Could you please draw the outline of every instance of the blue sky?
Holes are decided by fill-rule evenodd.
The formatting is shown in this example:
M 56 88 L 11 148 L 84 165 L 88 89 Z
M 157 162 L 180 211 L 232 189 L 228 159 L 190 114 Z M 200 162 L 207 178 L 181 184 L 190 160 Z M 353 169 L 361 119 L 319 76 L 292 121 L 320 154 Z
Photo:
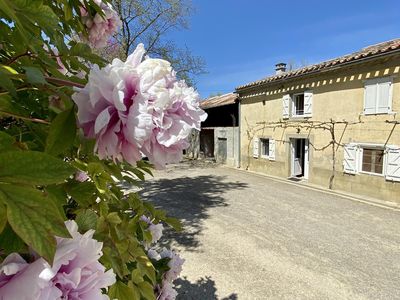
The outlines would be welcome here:
M 211 94 L 231 92 L 237 86 L 274 74 L 274 65 L 278 62 L 291 62 L 298 66 L 315 63 L 349 53 L 375 43 L 400 37 L 400 0 L 342 0 L 328 1 L 246 0 L 192 0 L 196 10 L 190 21 L 190 28 L 185 31 L 173 32 L 169 37 L 179 45 L 187 45 L 195 55 L 201 56 L 206 60 L 208 73 L 197 77 L 197 88 L 204 99 Z

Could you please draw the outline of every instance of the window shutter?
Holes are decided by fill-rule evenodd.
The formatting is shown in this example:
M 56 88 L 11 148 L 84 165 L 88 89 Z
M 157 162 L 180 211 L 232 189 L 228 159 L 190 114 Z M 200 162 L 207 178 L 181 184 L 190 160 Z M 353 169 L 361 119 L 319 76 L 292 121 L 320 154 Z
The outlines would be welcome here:
M 269 139 L 269 160 L 275 160 L 275 140 L 273 139 Z
M 364 101 L 364 114 L 375 114 L 376 112 L 377 91 L 377 84 L 375 83 L 365 84 Z
M 289 109 L 291 100 L 291 96 L 288 94 L 287 94 L 283 96 L 283 118 L 289 118 L 290 114 L 290 110 Z
M 391 111 L 391 81 L 385 81 L 378 83 L 377 92 L 377 113 L 387 113 Z
M 398 147 L 388 147 L 386 153 L 386 172 L 385 177 L 387 180 L 398 181 L 400 182 L 400 148 Z
M 313 92 L 311 91 L 305 91 L 304 94 L 304 116 L 309 117 L 313 116 L 312 115 L 312 108 L 313 96 Z
M 358 146 L 354 144 L 348 144 L 344 146 L 344 162 L 343 160 L 344 173 L 351 174 L 356 174 L 357 172 L 357 158 Z
M 253 156 L 254 158 L 258 158 L 259 156 L 259 139 L 258 137 L 254 137 L 253 142 Z

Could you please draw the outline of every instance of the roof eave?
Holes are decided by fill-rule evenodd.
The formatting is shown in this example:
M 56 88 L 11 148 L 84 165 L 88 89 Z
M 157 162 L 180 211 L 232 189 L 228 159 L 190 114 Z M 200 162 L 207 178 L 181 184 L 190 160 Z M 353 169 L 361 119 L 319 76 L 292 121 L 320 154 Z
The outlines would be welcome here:
M 339 69 L 349 65 L 354 65 L 365 62 L 365 61 L 377 59 L 385 56 L 389 57 L 400 53 L 400 48 L 387 53 L 383 53 L 377 54 L 373 56 L 366 57 L 355 60 L 342 63 L 338 65 L 328 67 L 323 69 L 310 71 L 310 72 L 300 74 L 292 76 L 271 81 L 267 82 L 262 82 L 252 85 L 240 88 L 240 87 L 235 88 L 236 93 L 242 93 L 253 89 L 267 86 L 267 85 L 280 83 L 286 81 L 319 73 L 323 73 Z

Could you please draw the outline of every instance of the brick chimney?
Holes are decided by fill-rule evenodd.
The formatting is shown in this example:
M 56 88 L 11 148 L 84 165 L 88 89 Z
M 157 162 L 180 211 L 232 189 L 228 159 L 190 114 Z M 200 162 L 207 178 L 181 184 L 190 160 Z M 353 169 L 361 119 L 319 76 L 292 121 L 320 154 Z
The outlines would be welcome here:
M 275 66 L 276 75 L 280 75 L 286 72 L 286 63 L 277 63 Z

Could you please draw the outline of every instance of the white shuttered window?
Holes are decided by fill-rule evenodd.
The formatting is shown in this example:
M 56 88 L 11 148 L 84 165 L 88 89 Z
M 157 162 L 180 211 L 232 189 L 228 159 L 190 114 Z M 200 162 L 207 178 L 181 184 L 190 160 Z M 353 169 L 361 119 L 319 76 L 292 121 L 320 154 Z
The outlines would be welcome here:
M 388 146 L 384 147 L 376 144 L 361 144 L 351 143 L 344 146 L 344 158 L 343 163 L 344 173 L 351 174 L 361 174 L 384 175 L 386 180 L 400 182 L 400 147 L 395 145 Z
M 287 95 L 284 95 L 282 100 L 283 104 L 283 118 L 289 118 L 290 114 L 290 110 L 291 96 L 289 94 L 285 94 Z
M 393 146 L 394 147 L 389 147 L 387 148 L 386 157 L 386 172 L 385 177 L 387 180 L 398 181 L 400 182 L 400 148 L 395 147 Z
M 254 137 L 253 142 L 253 156 L 254 158 L 258 158 L 259 156 L 259 139 L 258 137 Z
M 282 100 L 283 106 L 283 118 L 286 119 L 290 117 L 299 117 L 303 118 L 312 117 L 313 103 L 313 93 L 310 89 L 301 93 L 292 94 L 292 95 L 288 94 L 284 95 Z
M 392 83 L 391 78 L 379 78 L 373 79 L 367 81 L 365 85 L 364 104 L 364 114 L 378 114 L 387 113 L 391 112 L 392 104 Z
M 351 174 L 356 174 L 357 172 L 357 162 L 358 156 L 357 158 L 358 146 L 355 144 L 348 144 L 344 146 L 344 162 L 343 160 L 344 173 Z
M 304 116 L 309 117 L 313 116 L 312 115 L 312 110 L 313 96 L 313 92 L 311 91 L 305 91 L 304 94 Z
M 275 140 L 273 139 L 269 139 L 269 160 L 275 160 Z

